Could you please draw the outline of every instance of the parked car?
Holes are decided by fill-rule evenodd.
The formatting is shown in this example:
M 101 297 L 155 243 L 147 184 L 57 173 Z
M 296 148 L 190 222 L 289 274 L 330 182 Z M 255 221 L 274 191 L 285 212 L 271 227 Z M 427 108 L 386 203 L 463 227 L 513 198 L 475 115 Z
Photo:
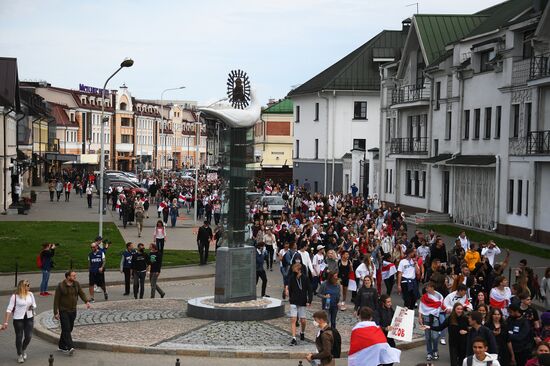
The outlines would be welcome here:
M 276 195 L 272 195 L 274 196 L 262 196 L 260 200 L 261 207 L 262 206 L 266 203 L 270 212 L 272 217 L 279 217 L 282 215 L 282 211 L 285 204 L 285 201 L 281 198 L 283 197 Z

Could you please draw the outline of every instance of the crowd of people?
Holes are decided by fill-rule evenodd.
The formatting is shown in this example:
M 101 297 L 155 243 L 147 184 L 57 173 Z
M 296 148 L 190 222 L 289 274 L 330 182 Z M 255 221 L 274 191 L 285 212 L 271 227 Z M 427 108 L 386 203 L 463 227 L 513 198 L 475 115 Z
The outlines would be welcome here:
M 394 340 L 389 335 L 394 314 L 392 295 L 399 294 L 404 307 L 416 313 L 419 328 L 424 331 L 427 363 L 440 358 L 440 345 L 448 345 L 450 365 L 519 365 L 537 366 L 547 365 L 548 343 L 550 339 L 550 267 L 540 282 L 524 259 L 514 272 L 514 283 L 510 285 L 505 271 L 510 265 L 510 253 L 492 241 L 475 243 L 462 230 L 452 244 L 432 230 L 409 232 L 404 213 L 400 207 L 380 201 L 377 196 L 363 197 L 352 187 L 351 194 L 323 194 L 311 191 L 309 186 L 280 185 L 268 180 L 256 180 L 252 189 L 257 194 L 247 202 L 247 239 L 256 249 L 256 282 L 262 281 L 261 296 L 267 296 L 267 271 L 279 268 L 283 287 L 282 298 L 290 303 L 290 347 L 305 340 L 306 312 L 316 298 L 320 298 L 320 310 L 314 313 L 314 325 L 320 328 L 316 343 L 319 353 L 308 355 L 308 360 L 326 365 L 333 364 L 339 341 L 337 318 L 340 311 L 351 311 L 361 320 L 352 333 L 351 343 L 358 345 L 350 355 L 350 364 L 359 365 L 366 350 L 353 335 L 361 338 L 365 328 L 378 328 L 386 346 L 380 348 L 371 359 L 383 364 L 398 362 Z M 222 202 L 219 179 L 208 180 L 205 175 L 199 176 L 198 197 L 194 198 L 194 180 L 170 175 L 163 186 L 157 174 L 141 177 L 142 191 L 126 191 L 117 187 L 109 187 L 108 197 L 124 225 L 135 222 L 140 238 L 143 230 L 143 219 L 149 217 L 149 205 L 157 205 L 157 220 L 148 253 L 144 243 L 128 243 L 120 258 L 120 270 L 124 275 L 124 295 L 129 295 L 132 282 L 134 299 L 143 298 L 146 275 L 150 271 L 151 297 L 166 295 L 158 285 L 168 225 L 175 226 L 181 209 L 189 211 L 197 205 L 198 217 L 205 222 L 197 231 L 197 240 L 201 265 L 207 263 L 210 245 L 218 246 L 223 235 L 221 224 Z M 71 270 L 55 292 L 54 313 L 60 318 L 62 331 L 59 348 L 70 354 L 74 347 L 69 335 L 74 322 L 77 295 L 87 304 L 94 303 L 95 292 L 103 292 L 105 300 L 109 298 L 105 284 L 105 264 L 110 242 L 98 238 L 91 245 L 89 257 L 89 297 L 82 291 Z M 39 295 L 48 296 L 48 280 L 56 247 L 49 243 L 44 245 L 40 258 L 43 277 Z M 11 315 L 16 320 L 23 314 L 26 320 L 33 317 L 16 311 L 22 302 L 37 306 L 25 290 L 23 283 L 8 307 L 3 328 Z M 29 340 L 28 323 L 16 326 L 18 358 L 24 361 Z M 274 211 L 257 197 L 278 195 L 284 202 L 282 209 Z M 536 296 L 542 300 L 546 311 L 540 314 L 531 303 Z M 73 297 L 64 303 L 63 296 Z

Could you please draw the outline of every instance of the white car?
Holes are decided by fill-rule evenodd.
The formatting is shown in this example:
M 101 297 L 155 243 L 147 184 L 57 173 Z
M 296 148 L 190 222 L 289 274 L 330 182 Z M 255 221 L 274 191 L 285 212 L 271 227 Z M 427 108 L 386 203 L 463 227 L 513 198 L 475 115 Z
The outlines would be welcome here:
M 275 217 L 279 217 L 282 215 L 282 211 L 285 204 L 285 201 L 281 198 L 283 197 L 276 195 L 272 195 L 274 196 L 262 196 L 260 200 L 260 203 L 263 208 L 264 203 L 267 203 L 268 209 L 272 216 Z

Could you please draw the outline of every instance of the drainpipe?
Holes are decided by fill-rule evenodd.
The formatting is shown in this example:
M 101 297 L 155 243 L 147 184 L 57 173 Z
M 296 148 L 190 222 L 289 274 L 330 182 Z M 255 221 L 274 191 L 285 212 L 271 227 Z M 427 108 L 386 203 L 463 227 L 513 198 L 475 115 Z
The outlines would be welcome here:
M 335 192 L 334 188 L 335 170 L 335 120 L 336 98 L 336 90 L 333 90 L 333 99 L 332 120 L 332 169 L 331 176 L 332 174 L 331 181 L 331 191 L 333 195 Z
M 321 96 L 321 93 L 324 92 L 323 89 L 322 91 L 317 93 L 318 97 L 324 99 L 326 103 L 326 121 L 327 125 L 326 130 L 326 148 L 324 162 L 324 194 L 326 197 L 327 193 L 327 168 L 328 160 L 329 136 L 329 100 L 326 96 Z
M 494 157 L 496 158 L 495 177 L 495 199 L 494 197 L 495 203 L 494 224 L 493 231 L 496 231 L 498 227 L 499 214 L 500 206 L 500 201 L 499 197 L 500 193 L 500 182 L 501 162 L 501 158 L 500 154 L 498 154 Z
M 427 144 L 428 157 L 431 156 L 431 144 L 433 117 L 433 98 L 434 84 L 435 78 L 429 75 L 429 73 L 424 72 L 424 76 L 430 80 L 430 91 L 429 108 L 426 128 Z M 429 192 L 431 192 L 431 164 L 427 164 L 426 185 L 426 191 L 423 193 L 426 198 L 426 213 L 429 213 L 430 209 L 430 201 L 431 196 Z
M 459 92 L 460 98 L 459 111 L 460 115 L 459 115 L 458 144 L 458 154 L 462 154 L 462 144 L 463 138 L 462 133 L 464 121 L 464 115 L 463 111 L 464 107 L 464 79 L 463 75 L 462 70 L 457 70 L 456 76 L 459 82 Z
M 532 190 L 531 196 L 531 200 L 532 204 L 528 203 L 529 210 L 531 222 L 531 228 L 530 237 L 532 240 L 535 236 L 536 222 L 537 197 L 540 197 L 537 193 L 537 177 L 536 166 L 537 168 L 536 162 L 532 161 L 530 163 L 530 172 L 531 192 Z M 528 191 L 530 186 L 527 186 Z

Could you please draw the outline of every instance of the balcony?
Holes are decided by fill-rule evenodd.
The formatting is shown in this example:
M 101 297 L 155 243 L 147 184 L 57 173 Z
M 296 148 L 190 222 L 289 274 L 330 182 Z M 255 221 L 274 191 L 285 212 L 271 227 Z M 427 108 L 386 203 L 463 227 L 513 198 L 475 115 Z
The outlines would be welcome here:
M 430 93 L 429 89 L 425 87 L 421 87 L 414 85 L 406 85 L 392 91 L 392 105 L 398 104 L 411 103 L 423 101 L 429 101 Z
M 532 131 L 528 133 L 527 138 L 527 155 L 533 155 L 550 154 L 550 130 L 546 130 L 544 131 Z
M 529 79 L 532 80 L 539 79 L 547 77 L 550 77 L 550 61 L 549 63 L 550 56 L 550 52 L 542 55 L 532 57 L 530 61 Z
M 393 154 L 421 154 L 423 155 L 428 153 L 427 141 L 427 137 L 422 137 L 418 138 L 414 137 L 409 137 L 405 138 L 391 138 L 390 153 Z

